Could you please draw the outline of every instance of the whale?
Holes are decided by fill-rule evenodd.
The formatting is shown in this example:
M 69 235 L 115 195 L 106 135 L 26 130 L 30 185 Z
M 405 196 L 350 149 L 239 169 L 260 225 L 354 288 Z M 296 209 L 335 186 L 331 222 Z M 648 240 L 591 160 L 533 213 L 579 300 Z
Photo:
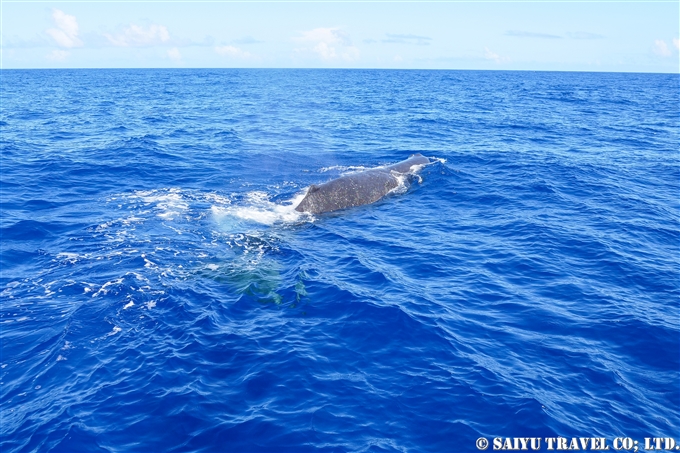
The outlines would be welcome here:
M 319 214 L 374 203 L 382 198 L 399 185 L 399 177 L 413 173 L 422 166 L 429 164 L 430 160 L 421 153 L 411 155 L 407 160 L 391 165 L 346 175 L 319 185 L 312 184 L 308 189 L 305 196 L 295 209 L 296 211 L 313 214 Z

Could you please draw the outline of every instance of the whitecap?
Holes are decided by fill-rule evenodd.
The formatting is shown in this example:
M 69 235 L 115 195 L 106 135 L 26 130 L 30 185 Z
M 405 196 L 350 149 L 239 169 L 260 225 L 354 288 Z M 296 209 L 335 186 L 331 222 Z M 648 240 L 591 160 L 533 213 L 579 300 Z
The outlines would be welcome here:
M 112 336 L 114 335 L 122 331 L 122 329 L 120 327 L 116 326 L 114 326 L 111 332 L 110 332 L 105 336 L 108 337 Z

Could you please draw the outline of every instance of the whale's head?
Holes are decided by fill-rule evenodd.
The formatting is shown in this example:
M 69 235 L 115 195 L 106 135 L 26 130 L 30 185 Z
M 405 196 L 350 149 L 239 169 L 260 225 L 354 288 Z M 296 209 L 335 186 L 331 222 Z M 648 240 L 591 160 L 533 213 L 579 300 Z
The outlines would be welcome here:
M 305 196 L 295 209 L 295 210 L 299 212 L 303 212 L 316 213 L 321 212 L 319 209 L 320 203 L 319 190 L 319 186 L 313 184 L 309 186 L 309 187 Z
M 416 167 L 415 171 L 421 166 L 431 163 L 429 159 L 420 153 L 416 153 L 409 156 L 407 160 L 392 165 L 386 168 L 392 171 L 395 171 L 401 173 L 409 173 L 415 170 L 413 167 Z

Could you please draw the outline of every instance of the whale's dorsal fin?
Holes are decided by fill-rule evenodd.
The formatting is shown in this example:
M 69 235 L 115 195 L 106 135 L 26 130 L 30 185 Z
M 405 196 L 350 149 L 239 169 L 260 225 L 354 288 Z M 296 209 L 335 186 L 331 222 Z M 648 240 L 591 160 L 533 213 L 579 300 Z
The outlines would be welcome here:
M 312 184 L 309 188 L 308 193 L 312 193 L 318 191 L 319 189 L 320 188 L 316 185 Z

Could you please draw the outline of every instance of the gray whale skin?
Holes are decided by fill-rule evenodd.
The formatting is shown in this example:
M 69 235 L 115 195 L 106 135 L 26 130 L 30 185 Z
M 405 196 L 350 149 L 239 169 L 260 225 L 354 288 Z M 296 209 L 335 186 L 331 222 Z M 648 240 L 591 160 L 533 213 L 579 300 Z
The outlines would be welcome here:
M 295 209 L 296 211 L 317 214 L 373 203 L 384 197 L 387 193 L 398 186 L 398 181 L 394 173 L 405 174 L 412 171 L 413 166 L 430 164 L 429 159 L 419 153 L 410 156 L 407 160 L 385 167 L 343 176 L 320 185 L 311 185 L 304 198 Z

